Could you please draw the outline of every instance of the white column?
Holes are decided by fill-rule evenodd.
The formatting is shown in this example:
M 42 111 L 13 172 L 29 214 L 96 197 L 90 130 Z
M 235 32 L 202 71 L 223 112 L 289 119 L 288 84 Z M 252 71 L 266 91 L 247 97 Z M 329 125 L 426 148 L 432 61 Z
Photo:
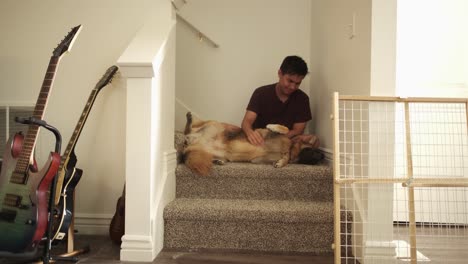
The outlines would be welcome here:
M 127 91 L 126 106 L 127 110 L 126 119 L 126 195 L 125 234 L 122 239 L 120 258 L 125 261 L 152 262 L 159 252 L 163 243 L 160 229 L 163 224 L 162 211 L 165 205 L 174 195 L 174 169 L 167 168 L 169 172 L 163 172 L 163 163 L 174 159 L 170 148 L 162 149 L 162 142 L 168 141 L 173 142 L 173 133 L 164 135 L 161 129 L 164 125 L 161 118 L 162 111 L 161 102 L 174 105 L 174 98 L 164 97 L 163 88 L 174 92 L 174 70 L 165 70 L 174 68 L 175 53 L 166 58 L 169 48 L 167 44 L 175 46 L 175 38 L 169 38 L 175 27 L 175 18 L 170 1 L 151 1 L 148 7 L 151 11 L 151 15 L 129 44 L 118 60 L 118 65 L 123 76 L 127 78 L 126 87 Z M 170 153 L 166 156 L 162 156 L 164 151 Z M 172 80 L 167 85 L 166 79 Z M 172 138 L 168 139 L 171 134 Z
M 153 123 L 152 112 L 152 84 L 154 75 L 153 72 L 152 63 L 148 65 L 138 65 L 132 66 L 118 65 L 122 74 L 126 79 L 126 105 L 127 109 L 126 120 L 126 166 L 125 173 L 126 177 L 125 226 L 125 234 L 122 239 L 121 252 L 121 260 L 142 261 L 151 261 L 156 257 L 153 248 L 152 211 L 153 177 L 155 168 L 153 164 L 154 156 L 152 149 L 155 136 L 152 132 Z
M 371 64 L 371 87 L 370 96 L 394 96 L 396 88 L 396 15 L 397 0 L 372 0 Z M 396 254 L 393 239 L 393 184 L 369 184 L 367 193 L 368 207 L 367 223 L 363 225 L 364 253 L 362 264 L 376 263 L 381 264 L 394 263 Z M 373 178 L 389 178 L 393 176 L 394 146 L 395 139 L 392 133 L 395 129 L 391 124 L 394 117 L 389 116 L 394 110 L 392 105 L 385 110 L 380 108 L 379 103 L 369 106 L 369 118 L 376 122 L 369 122 L 369 164 L 369 175 Z M 385 119 L 387 124 L 378 124 Z

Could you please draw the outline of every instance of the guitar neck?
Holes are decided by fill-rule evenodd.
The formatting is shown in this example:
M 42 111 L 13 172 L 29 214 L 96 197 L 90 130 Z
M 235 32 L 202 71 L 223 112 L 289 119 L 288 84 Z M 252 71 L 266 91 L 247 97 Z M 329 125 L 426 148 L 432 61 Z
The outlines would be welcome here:
M 111 81 L 118 69 L 119 68 L 114 65 L 109 67 L 90 94 L 86 104 L 79 120 L 72 135 L 70 140 L 64 153 L 62 157 L 59 169 L 61 175 L 63 173 L 65 168 L 68 167 L 68 163 L 70 159 L 70 157 L 73 152 L 78 139 L 89 114 L 96 98 L 101 89 L 111 82 Z M 71 164 L 73 168 L 75 164 Z M 60 183 L 61 179 L 59 178 Z M 59 183 L 57 187 L 59 187 Z
M 74 149 L 83 127 L 85 123 L 93 105 L 96 98 L 100 90 L 110 83 L 112 79 L 118 70 L 118 66 L 112 65 L 114 66 L 109 67 L 105 73 L 101 78 L 92 91 L 90 95 L 79 120 L 72 135 L 70 140 L 64 153 L 62 156 L 59 168 L 59 173 L 57 181 L 56 188 L 55 204 L 58 204 L 60 200 L 62 191 L 62 186 L 67 173 L 66 171 L 74 167 L 77 161 L 74 153 Z
M 90 112 L 96 98 L 100 90 L 98 89 L 93 89 L 90 95 L 82 113 L 79 120 L 76 125 L 75 129 L 72 135 L 65 151 L 62 157 L 59 170 L 63 168 L 66 164 L 66 163 L 75 147 L 82 130 Z
M 15 169 L 18 173 L 13 175 L 11 181 L 18 183 L 24 183 L 25 178 L 20 176 L 22 174 L 26 174 L 26 170 L 27 171 L 32 159 L 32 152 L 34 148 L 37 138 L 39 127 L 35 125 L 29 125 L 27 133 L 25 137 L 21 152 L 17 163 Z M 52 56 L 49 63 L 39 95 L 36 104 L 33 114 L 33 117 L 37 119 L 42 119 L 44 114 L 45 109 L 48 101 L 48 96 L 52 86 L 55 76 L 60 58 L 59 56 Z

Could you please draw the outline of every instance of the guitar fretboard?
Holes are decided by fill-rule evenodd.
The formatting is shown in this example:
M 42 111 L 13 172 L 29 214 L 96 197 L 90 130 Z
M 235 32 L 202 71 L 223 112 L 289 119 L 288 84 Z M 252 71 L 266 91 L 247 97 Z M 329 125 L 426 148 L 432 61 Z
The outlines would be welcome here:
M 10 180 L 11 182 L 16 183 L 22 184 L 26 183 L 27 179 L 27 174 L 29 166 L 31 162 L 32 152 L 34 148 L 36 141 L 39 129 L 39 127 L 35 125 L 29 125 L 28 130 L 23 143 L 21 152 L 14 171 Z M 33 117 L 37 119 L 42 119 L 47 103 L 49 93 L 53 82 L 60 57 L 56 56 L 52 56 L 50 60 L 40 92 L 36 104 L 35 108 L 33 112 Z
M 65 151 L 61 159 L 59 170 L 60 171 L 62 170 L 64 165 L 66 161 L 70 156 L 71 152 L 74 148 L 77 142 L 79 136 L 85 123 L 91 109 L 99 91 L 98 89 L 93 89 L 90 95 L 83 111 L 72 135 Z

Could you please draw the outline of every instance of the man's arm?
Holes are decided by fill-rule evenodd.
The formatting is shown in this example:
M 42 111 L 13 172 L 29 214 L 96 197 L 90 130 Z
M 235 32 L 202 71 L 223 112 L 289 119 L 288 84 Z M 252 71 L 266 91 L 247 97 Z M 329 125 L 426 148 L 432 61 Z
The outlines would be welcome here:
M 248 110 L 247 109 L 241 125 L 242 129 L 246 135 L 250 143 L 254 145 L 262 145 L 263 143 L 263 139 L 261 135 L 257 132 L 252 129 L 252 126 L 257 117 L 257 115 L 255 112 Z
M 288 138 L 291 138 L 297 135 L 299 135 L 303 134 L 306 126 L 307 121 L 302 123 L 294 123 L 292 130 L 290 130 L 287 134 Z

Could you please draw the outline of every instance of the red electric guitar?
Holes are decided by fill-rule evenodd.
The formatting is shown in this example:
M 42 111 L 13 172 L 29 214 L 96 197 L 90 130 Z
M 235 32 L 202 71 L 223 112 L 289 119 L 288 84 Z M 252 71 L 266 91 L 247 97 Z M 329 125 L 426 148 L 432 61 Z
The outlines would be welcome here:
M 39 127 L 35 125 L 29 125 L 28 130 L 25 136 L 20 132 L 14 135 L 7 143 L 4 154 L 0 177 L 0 250 L 15 253 L 33 251 L 42 239 L 46 230 L 48 221 L 48 191 L 52 180 L 58 170 L 61 156 L 53 151 L 42 169 L 38 170 L 34 163 L 33 152 L 37 138 Z M 36 105 L 32 116 L 37 119 L 42 119 L 49 95 L 60 59 L 65 52 L 69 51 L 81 28 L 81 25 L 73 28 L 53 51 Z

